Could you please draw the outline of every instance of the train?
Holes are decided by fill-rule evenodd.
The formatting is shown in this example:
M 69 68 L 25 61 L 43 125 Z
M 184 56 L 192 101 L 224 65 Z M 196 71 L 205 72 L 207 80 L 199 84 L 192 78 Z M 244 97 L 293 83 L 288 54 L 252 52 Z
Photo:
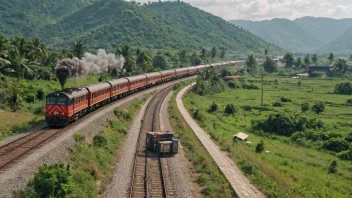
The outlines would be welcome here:
M 83 88 L 71 88 L 51 93 L 46 96 L 45 115 L 46 123 L 54 127 L 63 127 L 92 111 L 118 99 L 153 86 L 157 85 L 188 76 L 194 75 L 208 67 L 213 67 L 219 70 L 225 67 L 235 65 L 244 61 L 229 61 L 231 62 L 226 62 L 188 67 L 166 70 L 158 72 L 147 73 L 140 75 L 127 77 L 108 81 L 97 84 L 81 87 Z
M 150 150 L 164 156 L 173 156 L 178 153 L 178 146 L 179 142 L 178 139 L 175 139 L 173 134 L 168 131 L 164 132 L 147 132 L 146 137 L 146 148 Z

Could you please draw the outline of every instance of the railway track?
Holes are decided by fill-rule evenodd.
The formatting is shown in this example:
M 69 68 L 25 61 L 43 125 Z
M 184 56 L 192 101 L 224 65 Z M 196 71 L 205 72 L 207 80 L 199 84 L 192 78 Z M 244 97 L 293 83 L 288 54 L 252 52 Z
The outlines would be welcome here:
M 146 149 L 145 141 L 147 132 L 156 131 L 160 131 L 160 122 L 159 115 L 162 104 L 168 94 L 170 90 L 170 86 L 165 88 L 155 95 L 151 100 L 147 107 L 144 115 L 140 132 L 138 139 L 137 148 L 134 165 L 132 178 L 131 181 L 131 186 L 128 195 L 130 198 L 135 197 L 145 197 L 149 198 L 160 197 L 165 197 L 169 198 L 176 197 L 176 193 L 172 184 L 171 174 L 169 170 L 169 166 L 167 162 L 167 158 L 161 158 L 158 154 L 151 152 Z
M 55 138 L 62 129 L 51 129 L 47 126 L 37 130 L 14 141 L 4 145 L 0 147 L 0 171 L 3 171 L 25 155 L 30 153 L 34 150 L 39 147 L 43 144 L 52 139 Z

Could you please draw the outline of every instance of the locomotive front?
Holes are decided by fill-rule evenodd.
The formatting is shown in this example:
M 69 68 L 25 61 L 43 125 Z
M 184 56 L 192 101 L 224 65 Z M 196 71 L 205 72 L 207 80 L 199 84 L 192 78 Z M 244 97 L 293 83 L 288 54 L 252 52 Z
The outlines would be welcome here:
M 51 126 L 66 126 L 70 120 L 71 115 L 73 111 L 71 104 L 72 104 L 73 97 L 65 93 L 60 92 L 56 92 L 56 93 L 49 94 L 46 98 L 46 112 L 45 119 L 47 123 Z

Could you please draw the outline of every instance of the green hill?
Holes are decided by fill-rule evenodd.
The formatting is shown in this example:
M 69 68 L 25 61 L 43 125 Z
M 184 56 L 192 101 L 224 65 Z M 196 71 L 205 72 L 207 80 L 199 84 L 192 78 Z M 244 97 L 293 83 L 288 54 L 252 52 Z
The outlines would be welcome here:
M 267 41 L 289 50 L 303 52 L 330 52 L 334 50 L 327 47 L 333 45 L 327 43 L 332 43 L 341 42 L 340 47 L 334 49 L 338 49 L 337 53 L 341 53 L 352 52 L 352 48 L 347 45 L 343 45 L 344 42 L 350 42 L 347 40 L 342 40 L 347 36 L 345 32 L 352 28 L 352 19 L 335 19 L 325 18 L 303 17 L 293 21 L 285 19 L 275 19 L 256 22 L 241 20 L 234 20 L 230 22 L 244 28 Z M 337 39 L 340 41 L 333 41 Z M 323 47 L 325 50 L 321 51 Z
M 37 36 L 43 39 L 47 43 L 50 48 L 59 48 L 71 46 L 76 38 L 83 38 L 91 48 L 111 48 L 112 44 L 127 43 L 134 46 L 157 49 L 168 48 L 188 48 L 195 49 L 216 47 L 243 53 L 250 53 L 255 52 L 262 53 L 266 47 L 273 53 L 282 50 L 279 48 L 269 44 L 256 36 L 221 19 L 203 11 L 181 2 L 162 2 L 142 5 L 135 2 L 127 2 L 120 0 L 61 0 L 57 1 L 51 0 L 40 0 L 18 1 L 0 0 L 1 5 L 5 12 L 1 12 L 0 16 L 6 16 L 4 20 L 0 22 L 0 31 L 11 37 L 18 35 L 26 37 L 32 37 Z
M 341 35 L 332 41 L 331 41 L 323 46 L 317 51 L 319 52 L 325 53 L 332 52 L 336 52 L 345 54 L 349 54 L 352 53 L 352 28 L 346 31 Z

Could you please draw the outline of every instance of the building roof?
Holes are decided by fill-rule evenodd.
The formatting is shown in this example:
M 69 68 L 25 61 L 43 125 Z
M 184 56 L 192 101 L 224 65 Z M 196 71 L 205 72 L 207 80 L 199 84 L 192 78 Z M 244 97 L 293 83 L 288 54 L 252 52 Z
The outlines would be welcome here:
M 238 138 L 242 140 L 246 140 L 248 137 L 248 135 L 242 132 L 241 132 L 237 133 L 237 134 L 232 137 L 234 137 Z
M 226 76 L 222 78 L 225 80 L 236 80 L 241 78 L 241 76 Z

